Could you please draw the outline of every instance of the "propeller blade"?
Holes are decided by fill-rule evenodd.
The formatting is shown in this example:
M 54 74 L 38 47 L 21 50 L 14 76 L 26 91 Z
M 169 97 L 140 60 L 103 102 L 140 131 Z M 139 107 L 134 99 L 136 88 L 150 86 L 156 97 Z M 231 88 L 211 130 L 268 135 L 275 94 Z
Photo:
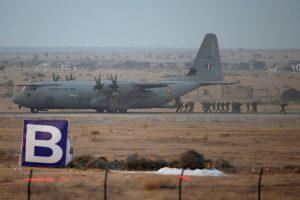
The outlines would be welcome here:
M 98 78 L 94 77 L 94 78 L 96 85 L 95 84 L 94 89 L 97 89 L 98 91 L 98 97 L 99 95 L 102 90 L 103 83 L 102 85 L 101 82 L 101 74 L 99 74 Z
M 114 77 L 111 73 L 111 79 L 112 83 L 111 88 L 116 91 L 117 89 L 117 75 L 114 75 Z
M 52 77 L 53 75 L 53 81 L 58 81 L 59 77 L 60 79 L 59 75 L 56 75 L 53 71 Z

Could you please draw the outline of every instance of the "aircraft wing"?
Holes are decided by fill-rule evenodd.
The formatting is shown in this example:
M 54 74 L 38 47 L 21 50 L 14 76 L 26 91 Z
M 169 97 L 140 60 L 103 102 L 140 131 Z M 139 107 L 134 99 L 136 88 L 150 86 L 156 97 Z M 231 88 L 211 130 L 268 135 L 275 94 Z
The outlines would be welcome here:
M 33 84 L 21 84 L 16 86 L 28 86 L 37 87 L 52 86 L 60 86 L 60 84 L 52 83 L 54 84 L 48 83 L 50 84 L 40 84 L 42 83 L 37 84 L 31 83 Z
M 165 83 L 152 83 L 148 82 L 150 83 L 133 83 L 133 85 L 137 86 L 143 89 L 150 88 L 154 88 L 165 87 L 169 86 Z

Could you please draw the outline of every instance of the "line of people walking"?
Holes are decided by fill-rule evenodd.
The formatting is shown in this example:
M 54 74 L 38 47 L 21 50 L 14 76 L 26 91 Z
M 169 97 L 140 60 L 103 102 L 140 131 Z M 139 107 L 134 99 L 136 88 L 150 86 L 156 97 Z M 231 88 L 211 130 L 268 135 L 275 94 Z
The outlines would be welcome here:
M 202 107 L 202 109 L 204 113 L 221 112 L 228 113 L 230 110 L 230 105 L 231 107 L 231 112 L 234 113 L 241 113 L 242 111 L 242 107 L 243 103 L 236 101 L 228 102 L 230 101 L 217 101 L 219 102 L 214 101 L 210 102 L 211 101 L 203 101 L 202 103 L 201 101 Z M 258 112 L 257 108 L 257 104 L 258 105 L 256 101 L 252 101 L 254 102 L 247 102 L 245 103 L 246 107 L 246 112 Z M 251 105 L 251 109 L 250 107 Z
M 243 112 L 242 106 L 245 105 L 245 107 L 244 112 L 249 113 L 257 113 L 258 111 L 258 102 L 256 101 L 248 101 L 244 103 L 242 103 L 239 101 L 202 101 L 201 103 L 203 112 L 206 113 L 229 113 L 230 111 L 233 113 L 239 113 Z M 176 101 L 176 113 L 179 112 L 185 112 L 190 113 L 194 112 L 195 105 L 195 101 L 189 101 L 185 103 L 179 99 L 177 100 Z M 286 114 L 286 109 L 285 109 L 288 105 L 287 103 L 284 103 L 280 104 L 281 110 L 278 112 Z

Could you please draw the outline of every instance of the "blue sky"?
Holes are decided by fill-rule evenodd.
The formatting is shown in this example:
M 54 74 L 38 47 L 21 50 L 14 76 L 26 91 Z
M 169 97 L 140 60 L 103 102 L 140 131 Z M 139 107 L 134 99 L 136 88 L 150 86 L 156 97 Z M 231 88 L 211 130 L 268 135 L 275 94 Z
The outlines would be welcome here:
M 300 48 L 300 0 L 211 0 L 207 1 L 199 0 L 71 0 L 0 0 L 0 46 L 27 47 L 126 47 L 178 47 L 197 48 L 204 37 L 205 33 L 212 32 L 217 34 L 221 48 Z

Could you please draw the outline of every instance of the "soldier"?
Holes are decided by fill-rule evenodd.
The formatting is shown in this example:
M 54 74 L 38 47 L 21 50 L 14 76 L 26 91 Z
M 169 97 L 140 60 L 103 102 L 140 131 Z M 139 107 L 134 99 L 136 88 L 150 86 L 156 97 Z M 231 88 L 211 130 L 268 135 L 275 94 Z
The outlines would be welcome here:
M 204 113 L 207 113 L 208 111 L 208 102 L 202 102 L 202 108 Z
M 257 103 L 258 102 L 254 101 L 252 103 L 252 112 L 257 112 Z
M 176 104 L 176 114 L 178 112 L 182 112 L 183 106 L 183 102 L 179 99 L 177 99 L 175 100 Z
M 220 106 L 221 104 L 221 111 L 219 112 L 224 112 L 225 110 L 224 109 L 225 103 L 223 102 L 221 102 Z
M 189 104 L 189 108 L 188 112 L 190 113 L 194 112 L 194 107 L 195 103 L 192 101 L 190 101 Z
M 241 109 L 242 103 L 238 102 L 237 103 L 237 113 L 240 113 L 241 111 Z
M 186 102 L 184 106 L 185 108 L 184 112 L 187 112 L 189 108 L 189 102 Z
M 225 104 L 226 109 L 225 112 L 228 113 L 229 109 L 230 103 L 228 100 Z
M 283 103 L 279 106 L 281 106 L 281 110 L 278 112 L 281 113 L 287 114 L 285 107 L 289 106 L 288 105 L 287 103 Z
M 201 102 L 202 107 L 202 111 L 205 112 L 205 102 L 203 102 L 205 101 Z
M 206 111 L 211 113 L 213 111 L 211 109 L 212 103 L 208 102 L 206 102 Z
M 250 112 L 250 102 L 247 102 L 246 104 L 246 108 L 247 108 L 246 112 Z
M 212 103 L 212 108 L 215 113 L 216 103 L 214 100 Z
M 235 113 L 236 109 L 236 105 L 235 101 L 232 101 L 232 113 Z
M 219 112 L 221 111 L 220 106 L 221 105 L 220 102 L 217 102 L 217 107 L 216 112 L 220 111 Z

